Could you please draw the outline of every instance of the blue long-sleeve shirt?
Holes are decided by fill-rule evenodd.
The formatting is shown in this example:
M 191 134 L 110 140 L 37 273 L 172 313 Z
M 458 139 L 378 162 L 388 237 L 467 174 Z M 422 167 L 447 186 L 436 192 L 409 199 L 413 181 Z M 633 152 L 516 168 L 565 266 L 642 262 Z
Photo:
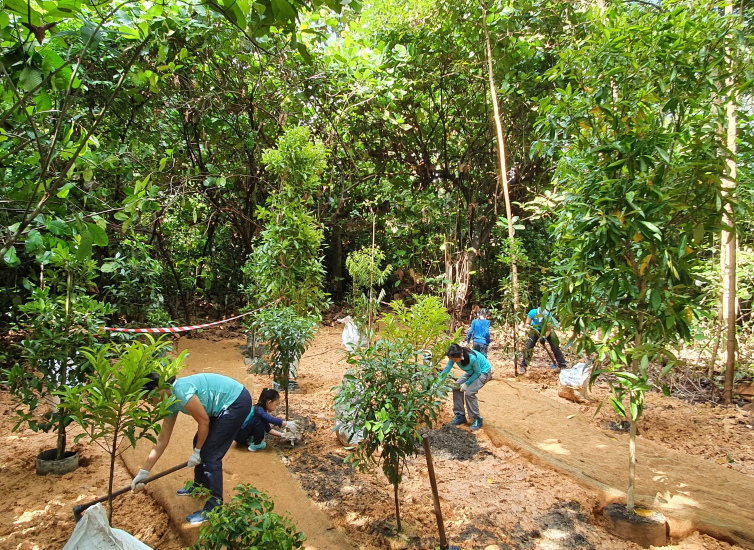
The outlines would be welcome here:
M 242 425 L 242 429 L 246 427 L 255 417 L 264 424 L 265 432 L 269 432 L 271 429 L 271 424 L 282 428 L 283 420 L 271 415 L 262 407 L 257 405 L 253 406 L 249 414 Z
M 470 342 L 473 336 L 474 342 L 485 345 L 489 345 L 490 341 L 490 328 L 491 324 L 489 320 L 485 319 L 474 319 L 472 322 L 469 332 L 468 331 L 466 342 Z
M 471 350 L 469 353 L 469 361 L 467 365 L 456 363 L 458 367 L 471 376 L 465 382 L 468 386 L 473 382 L 483 373 L 487 373 L 491 372 L 491 366 L 488 360 L 481 353 Z M 449 360 L 447 365 L 440 375 L 445 376 L 450 372 L 454 363 L 452 360 Z

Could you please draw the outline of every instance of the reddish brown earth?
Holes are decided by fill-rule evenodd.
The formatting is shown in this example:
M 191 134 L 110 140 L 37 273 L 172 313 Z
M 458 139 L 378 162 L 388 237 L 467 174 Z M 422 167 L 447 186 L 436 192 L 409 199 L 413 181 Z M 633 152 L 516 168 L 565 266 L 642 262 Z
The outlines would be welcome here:
M 593 419 L 594 404 L 574 405 L 557 397 L 557 377 L 546 369 L 531 368 L 525 379 L 511 382 L 498 375 L 481 392 L 485 428 L 479 432 L 445 428 L 433 434 L 433 453 L 448 538 L 463 549 L 637 549 L 634 544 L 616 539 L 603 530 L 599 511 L 608 491 L 617 494 L 624 488 L 624 435 L 602 424 L 611 418 L 606 407 Z M 260 454 L 232 447 L 225 464 L 227 495 L 240 481 L 255 484 L 275 496 L 277 512 L 290 512 L 295 522 L 308 536 L 308 548 L 436 548 L 439 544 L 424 455 L 413 458 L 399 493 L 405 533 L 396 536 L 392 489 L 381 473 L 358 473 L 343 461 L 347 453 L 333 434 L 332 387 L 338 384 L 346 368 L 340 349 L 340 327 L 324 327 L 302 361 L 299 377 L 302 392 L 291 395 L 291 415 L 307 425 L 304 442 L 294 447 L 273 445 Z M 8 496 L 0 505 L 0 549 L 60 549 L 73 530 L 72 505 L 105 493 L 107 458 L 95 447 L 83 447 L 84 468 L 62 477 L 37 478 L 34 474 L 34 455 L 54 442 L 53 436 L 11 432 L 9 396 L 2 392 L 0 428 L 0 489 Z M 679 451 L 711 467 L 707 485 L 716 486 L 732 473 L 750 482 L 752 456 L 751 431 L 728 411 L 650 397 L 640 438 L 656 446 L 657 453 Z M 549 449 L 536 447 L 543 456 L 560 458 L 571 432 L 569 425 L 578 419 L 589 438 L 603 438 L 616 446 L 615 487 L 601 490 L 507 438 L 500 428 L 511 430 L 532 404 L 557 410 L 558 423 L 537 412 L 527 415 L 540 427 L 558 430 Z M 195 539 L 196 528 L 186 529 L 180 519 L 198 506 L 190 499 L 176 497 L 174 492 L 189 476 L 180 472 L 163 479 L 144 494 L 122 496 L 115 511 L 115 524 L 156 548 L 174 550 Z M 261 388 L 269 384 L 269 377 L 247 374 L 238 347 L 244 342 L 239 332 L 214 330 L 199 338 L 181 339 L 177 347 L 191 351 L 185 374 L 202 370 L 227 374 L 247 384 L 255 400 Z M 187 417 L 180 420 L 169 449 L 155 471 L 185 460 L 190 452 L 191 420 Z M 704 535 L 694 534 L 670 547 L 676 550 L 718 550 L 739 548 Z M 141 446 L 126 459 L 131 470 L 138 468 L 147 448 Z M 118 487 L 131 481 L 123 464 L 117 464 Z M 724 449 L 714 445 L 714 431 L 725 429 Z M 445 404 L 440 421 L 447 422 L 452 415 L 450 402 Z M 170 528 L 167 517 L 177 520 L 179 528 Z M 492 351 L 491 357 L 498 372 L 503 372 Z

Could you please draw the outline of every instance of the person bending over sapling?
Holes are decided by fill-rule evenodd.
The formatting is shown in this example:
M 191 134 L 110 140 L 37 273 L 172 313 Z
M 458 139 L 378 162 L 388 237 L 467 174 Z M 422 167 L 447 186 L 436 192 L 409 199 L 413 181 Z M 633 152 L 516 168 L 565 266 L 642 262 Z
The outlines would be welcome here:
M 285 433 L 272 429 L 272 425 L 289 429 L 294 432 L 299 431 L 295 421 L 285 421 L 272 415 L 280 402 L 279 392 L 273 389 L 264 388 L 257 403 L 251 410 L 239 431 L 236 435 L 234 440 L 240 445 L 248 445 L 248 450 L 253 452 L 265 449 L 267 444 L 264 440 L 265 432 L 273 435 L 288 439 Z
M 491 377 L 491 365 L 485 356 L 479 352 L 462 347 L 457 344 L 451 344 L 446 354 L 449 360 L 447 365 L 440 376 L 447 376 L 455 363 L 465 373 L 454 382 L 456 386 L 453 390 L 454 411 L 455 415 L 450 425 L 455 426 L 467 423 L 466 408 L 473 421 L 470 429 L 474 431 L 480 429 L 483 423 L 478 404 L 477 393 Z
M 208 373 L 201 373 L 177 379 L 173 378 L 167 381 L 172 385 L 171 389 L 162 390 L 157 400 L 173 395 L 179 400 L 170 406 L 171 415 L 164 419 L 156 442 L 143 466 L 130 484 L 133 491 L 141 491 L 145 486 L 143 481 L 149 477 L 149 472 L 162 455 L 170 440 L 176 421 L 178 412 L 191 415 L 198 424 L 197 432 L 193 440 L 193 452 L 188 460 L 188 467 L 194 467 L 194 480 L 189 489 L 180 489 L 177 493 L 181 496 L 190 496 L 197 486 L 209 489 L 210 497 L 203 508 L 187 516 L 187 521 L 192 524 L 202 523 L 213 508 L 222 505 L 223 491 L 223 481 L 222 460 L 232 444 L 235 435 L 241 427 L 251 408 L 252 402 L 249 392 L 241 383 L 223 375 Z M 143 389 L 150 391 L 159 385 L 159 373 L 151 373 Z

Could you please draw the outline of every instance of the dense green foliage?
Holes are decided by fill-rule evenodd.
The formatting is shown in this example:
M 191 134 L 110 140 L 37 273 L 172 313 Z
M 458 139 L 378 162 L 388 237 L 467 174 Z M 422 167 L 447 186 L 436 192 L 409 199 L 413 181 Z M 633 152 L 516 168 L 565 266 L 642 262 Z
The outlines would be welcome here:
M 301 315 L 319 315 L 330 299 L 341 301 L 359 286 L 345 267 L 347 256 L 371 245 L 373 221 L 376 243 L 393 269 L 380 286 L 403 297 L 444 285 L 446 250 L 470 253 L 471 302 L 494 307 L 497 320 L 512 319 L 508 258 L 518 257 L 524 309 L 553 294 L 555 313 L 582 336 L 603 328 L 607 341 L 581 340 L 582 346 L 629 363 L 640 318 L 643 337 L 639 355 L 651 360 L 694 335 L 712 334 L 718 301 L 720 212 L 730 197 L 740 233 L 742 259 L 752 256 L 751 69 L 751 12 L 746 3 L 725 16 L 722 2 L 674 0 L 662 4 L 606 2 L 596 6 L 543 0 L 471 2 L 465 0 L 358 2 L 271 0 L 242 4 L 198 0 L 177 4 L 4 0 L 0 26 L 0 302 L 4 326 L 23 319 L 22 304 L 32 301 L 38 281 L 60 249 L 102 272 L 83 294 L 118 308 L 110 323 L 183 324 L 198 316 L 221 316 L 281 298 Z M 501 108 L 516 232 L 515 251 L 510 250 L 493 132 L 482 17 L 492 40 L 493 71 Z M 731 153 L 721 139 L 726 123 L 724 103 L 739 96 L 737 191 L 725 198 L 718 189 Z M 740 323 L 751 323 L 752 273 L 746 261 L 740 263 Z

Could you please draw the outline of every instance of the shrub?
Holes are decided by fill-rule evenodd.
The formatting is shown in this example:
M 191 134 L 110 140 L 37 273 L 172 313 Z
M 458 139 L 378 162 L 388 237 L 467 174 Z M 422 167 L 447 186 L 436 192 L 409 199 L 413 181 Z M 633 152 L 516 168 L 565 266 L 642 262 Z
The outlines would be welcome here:
M 240 484 L 235 489 L 236 493 L 229 502 L 212 510 L 209 514 L 207 520 L 202 526 L 198 542 L 193 546 L 193 550 L 290 550 L 302 548 L 306 536 L 297 530 L 289 517 L 283 517 L 273 512 L 274 503 L 268 495 L 247 484 Z

